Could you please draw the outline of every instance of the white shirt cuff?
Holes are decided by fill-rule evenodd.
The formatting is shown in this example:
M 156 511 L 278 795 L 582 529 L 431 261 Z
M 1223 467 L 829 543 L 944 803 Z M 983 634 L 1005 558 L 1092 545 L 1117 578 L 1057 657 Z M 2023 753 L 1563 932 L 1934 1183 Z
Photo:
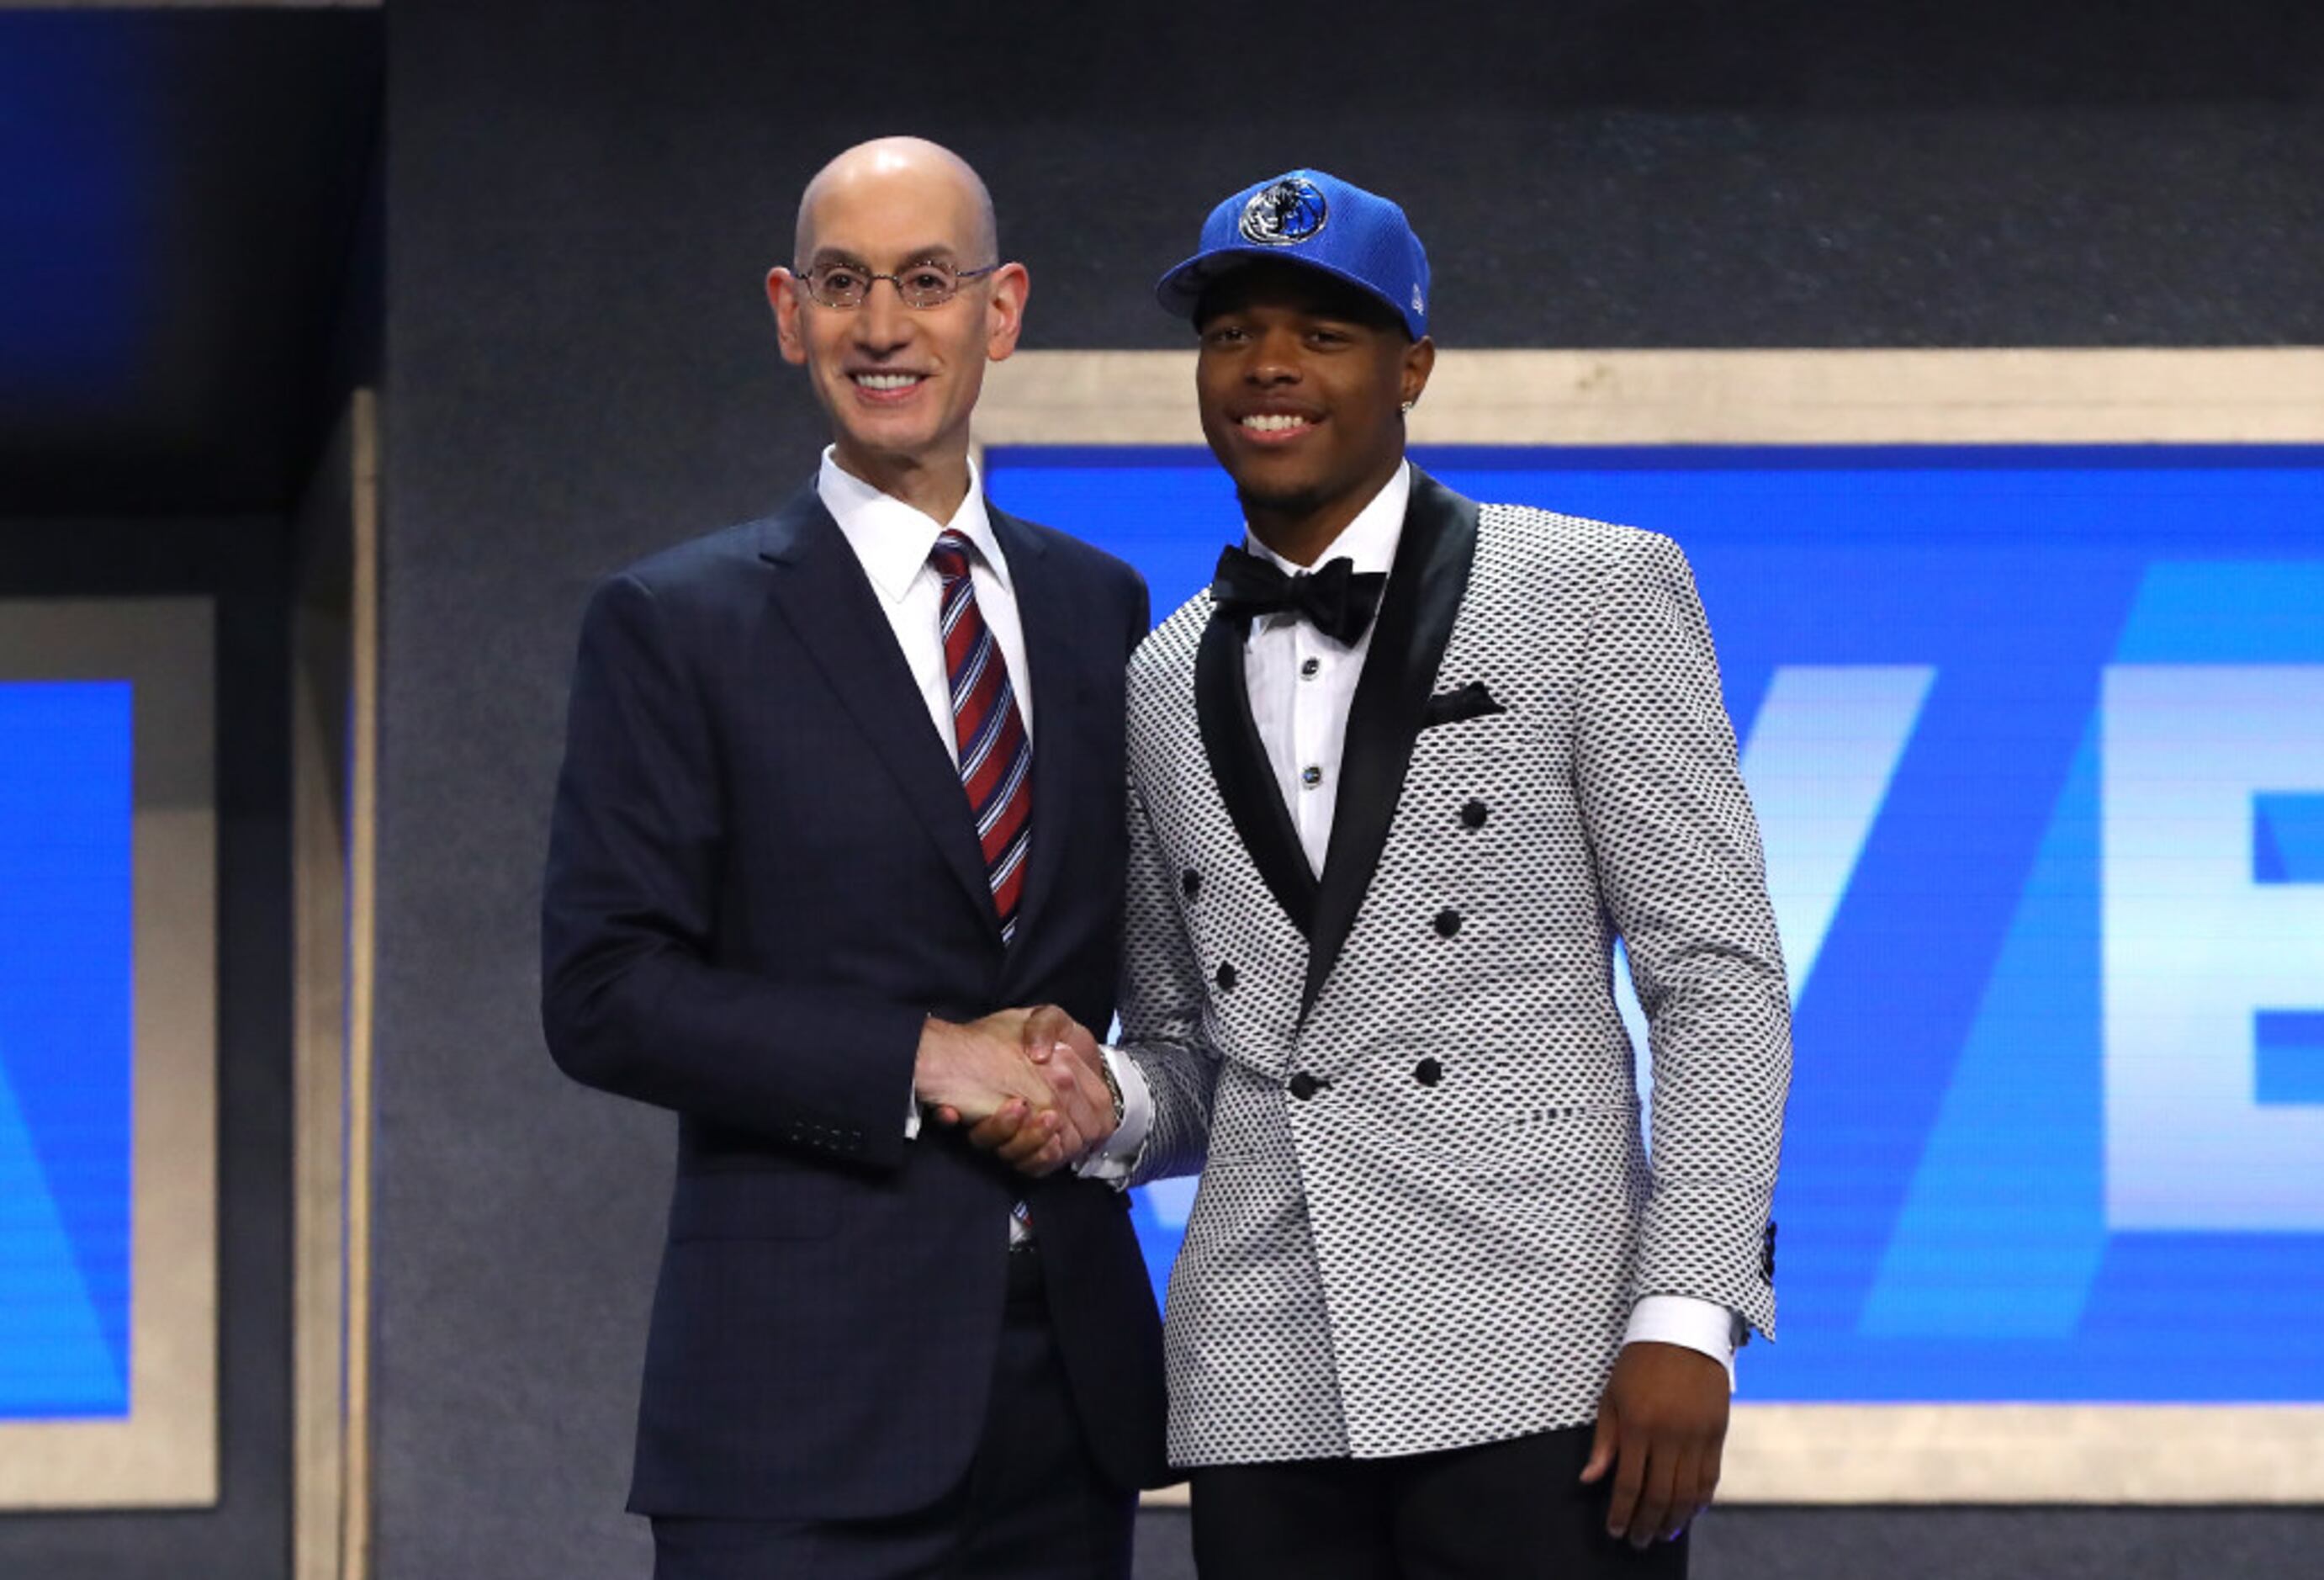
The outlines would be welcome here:
M 1150 1090 L 1136 1062 L 1111 1046 L 1102 1047 L 1102 1054 L 1122 1092 L 1123 1117 L 1108 1141 L 1075 1168 L 1081 1178 L 1115 1183 L 1126 1181 L 1133 1169 L 1152 1125 L 1154 1112 Z
M 1674 1295 L 1649 1295 L 1636 1302 L 1624 1341 L 1625 1344 L 1640 1342 L 1658 1342 L 1690 1348 L 1719 1361 L 1727 1371 L 1731 1391 L 1735 1384 L 1734 1354 L 1737 1317 L 1728 1307 L 1702 1298 Z

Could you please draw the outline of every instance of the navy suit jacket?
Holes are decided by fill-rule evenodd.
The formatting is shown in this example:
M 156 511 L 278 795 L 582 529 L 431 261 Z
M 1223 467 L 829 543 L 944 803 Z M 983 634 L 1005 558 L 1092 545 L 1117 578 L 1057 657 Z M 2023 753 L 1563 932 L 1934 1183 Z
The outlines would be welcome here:
M 866 1518 L 927 1507 L 964 1475 L 984 1418 L 1005 1296 L 1009 1207 L 1021 1194 L 1038 1224 L 1055 1335 L 1100 1470 L 1125 1488 L 1162 1479 L 1159 1327 L 1122 1193 L 1068 1175 L 1027 1183 L 934 1123 L 908 1142 L 903 1130 L 924 1017 L 965 1021 L 1007 1006 L 1054 1002 L 1102 1033 L 1112 1016 L 1122 926 L 1125 660 L 1149 625 L 1146 588 L 1134 569 L 1070 537 L 992 511 L 1022 619 L 1034 707 L 1033 836 L 1016 941 L 1003 948 L 963 788 L 862 566 L 810 485 L 777 513 L 655 555 L 596 587 L 583 623 L 544 887 L 543 1021 L 552 1056 L 576 1080 L 678 1112 L 677 1173 L 645 1364 L 632 1507 L 641 1512 L 739 1518 Z

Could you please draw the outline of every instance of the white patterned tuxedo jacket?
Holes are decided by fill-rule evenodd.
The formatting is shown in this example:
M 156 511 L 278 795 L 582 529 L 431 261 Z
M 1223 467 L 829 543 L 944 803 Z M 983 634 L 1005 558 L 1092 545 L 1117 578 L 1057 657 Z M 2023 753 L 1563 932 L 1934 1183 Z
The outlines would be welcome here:
M 1722 1304 L 1772 1334 L 1774 1232 L 1769 1215 L 1790 1063 L 1788 997 L 1753 814 L 1741 784 L 1709 632 L 1683 556 L 1667 539 L 1628 528 L 1464 499 L 1419 473 L 1347 727 L 1338 804 L 1322 878 L 1310 868 L 1250 718 L 1242 626 L 1196 596 L 1142 643 L 1130 670 L 1130 869 L 1121 1035 L 1156 1103 L 1136 1179 L 1203 1171 L 1167 1305 L 1170 1455 L 1176 1465 L 1410 1455 L 1590 1421 L 1637 1298 L 1676 1293 Z M 1619 933 L 1652 1030 L 1652 1158 L 1642 1144 L 1631 1049 L 1611 997 L 1611 947 Z

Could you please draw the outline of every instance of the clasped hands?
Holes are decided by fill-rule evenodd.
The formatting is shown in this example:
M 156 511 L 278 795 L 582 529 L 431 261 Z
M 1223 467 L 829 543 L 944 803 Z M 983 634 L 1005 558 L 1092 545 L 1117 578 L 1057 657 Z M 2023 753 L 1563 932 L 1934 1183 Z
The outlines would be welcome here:
M 924 1027 L 915 1070 L 915 1095 L 940 1123 L 967 1126 L 968 1141 L 1029 1176 L 1042 1176 L 1081 1161 L 1110 1138 L 1115 1127 L 1111 1094 L 1102 1073 L 1102 1054 L 1092 1034 L 1061 1008 L 1047 1005 L 1002 1011 L 963 1025 L 930 1018 Z

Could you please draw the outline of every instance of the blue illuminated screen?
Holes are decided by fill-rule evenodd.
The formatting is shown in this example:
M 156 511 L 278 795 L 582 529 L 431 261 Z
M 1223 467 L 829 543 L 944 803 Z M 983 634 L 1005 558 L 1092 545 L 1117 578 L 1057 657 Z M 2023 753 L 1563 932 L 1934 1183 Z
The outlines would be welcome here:
M 1415 459 L 1461 493 L 1642 525 L 1673 536 L 1690 557 L 1714 630 L 1794 984 L 1796 1063 L 1779 1194 L 1781 1339 L 1742 1356 L 1744 1395 L 1757 1401 L 2324 1401 L 2324 451 L 2308 447 L 1442 449 Z M 1202 450 L 995 448 L 984 457 L 991 494 L 1006 508 L 1093 539 L 1145 571 L 1160 616 L 1198 588 L 1240 517 L 1225 478 Z M 1185 1182 L 1145 1190 L 1135 1215 L 1159 1289 L 1192 1197 Z
M 0 682 L 0 1421 L 125 1417 L 129 1410 L 132 1059 L 132 688 L 126 681 Z

